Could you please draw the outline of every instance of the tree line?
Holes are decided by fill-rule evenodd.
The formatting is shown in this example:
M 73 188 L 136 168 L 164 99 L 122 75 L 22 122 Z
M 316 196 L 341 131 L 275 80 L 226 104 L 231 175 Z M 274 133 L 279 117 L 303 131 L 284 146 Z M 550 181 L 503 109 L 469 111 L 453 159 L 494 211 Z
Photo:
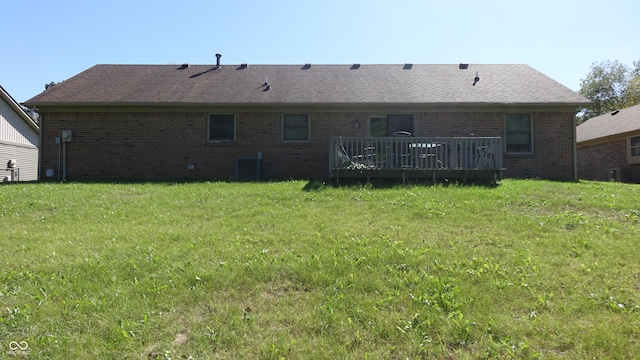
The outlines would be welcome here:
M 587 107 L 578 115 L 578 123 L 581 123 L 593 117 L 624 108 L 635 105 L 640 104 L 640 60 L 634 61 L 631 66 L 626 65 L 616 60 L 610 60 L 592 64 L 591 69 L 586 78 L 581 80 L 581 86 L 579 92 L 593 103 Z

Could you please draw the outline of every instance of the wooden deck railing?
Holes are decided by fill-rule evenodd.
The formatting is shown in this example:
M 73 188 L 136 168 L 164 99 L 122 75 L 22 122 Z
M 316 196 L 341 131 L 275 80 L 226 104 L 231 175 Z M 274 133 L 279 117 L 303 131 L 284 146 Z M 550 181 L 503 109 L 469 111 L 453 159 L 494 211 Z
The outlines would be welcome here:
M 414 170 L 485 170 L 500 171 L 503 167 L 502 147 L 501 138 L 497 137 L 452 137 L 448 138 L 436 137 L 333 137 L 330 141 L 330 169 L 332 177 L 334 171 L 353 170 L 357 171 L 368 170 L 401 170 L 405 171 Z

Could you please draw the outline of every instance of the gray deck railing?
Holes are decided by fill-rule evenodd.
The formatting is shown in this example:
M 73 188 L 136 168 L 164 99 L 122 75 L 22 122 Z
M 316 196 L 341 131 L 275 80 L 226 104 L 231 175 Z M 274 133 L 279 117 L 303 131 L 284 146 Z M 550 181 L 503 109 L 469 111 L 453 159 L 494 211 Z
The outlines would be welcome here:
M 336 170 L 501 170 L 503 166 L 502 147 L 501 138 L 496 137 L 343 137 L 332 137 L 330 141 L 330 169 L 332 173 Z

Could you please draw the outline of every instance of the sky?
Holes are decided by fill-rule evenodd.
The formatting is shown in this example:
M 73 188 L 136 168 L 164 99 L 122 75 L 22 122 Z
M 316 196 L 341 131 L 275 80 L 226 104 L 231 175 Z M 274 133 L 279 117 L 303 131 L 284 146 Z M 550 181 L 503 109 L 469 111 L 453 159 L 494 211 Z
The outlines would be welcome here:
M 616 60 L 631 67 L 633 60 L 640 60 L 640 1 L 632 0 L 311 0 L 233 0 L 183 0 L 177 1 L 149 0 L 5 0 L 0 7 L 0 25 L 3 29 L 2 51 L 0 55 L 0 85 L 20 103 L 42 92 L 46 83 L 63 81 L 97 64 L 216 64 L 216 53 L 222 54 L 222 64 L 379 64 L 527 64 L 576 92 L 594 63 Z

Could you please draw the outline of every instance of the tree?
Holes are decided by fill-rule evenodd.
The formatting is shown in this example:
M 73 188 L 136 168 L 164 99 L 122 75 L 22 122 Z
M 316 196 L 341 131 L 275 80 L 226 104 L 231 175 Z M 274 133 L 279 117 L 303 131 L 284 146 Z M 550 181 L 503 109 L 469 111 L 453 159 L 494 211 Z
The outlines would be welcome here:
M 628 85 L 627 92 L 627 102 L 626 107 L 630 106 L 640 104 L 640 60 L 632 62 L 635 68 L 631 70 L 631 78 Z
M 56 82 L 52 81 L 51 82 L 44 85 L 45 89 L 46 90 L 47 90 L 54 86 L 58 84 L 60 82 Z
M 28 115 L 33 119 L 35 123 L 39 125 L 39 115 L 35 109 L 36 108 L 29 108 L 23 105 L 20 105 L 20 106 L 25 112 Z
M 633 62 L 633 69 L 617 61 L 607 61 L 599 63 L 593 63 L 590 72 L 585 79 L 581 80 L 581 87 L 579 92 L 592 102 L 591 106 L 586 107 L 578 117 L 578 122 L 580 123 L 592 117 L 634 105 L 640 104 L 640 60 Z

